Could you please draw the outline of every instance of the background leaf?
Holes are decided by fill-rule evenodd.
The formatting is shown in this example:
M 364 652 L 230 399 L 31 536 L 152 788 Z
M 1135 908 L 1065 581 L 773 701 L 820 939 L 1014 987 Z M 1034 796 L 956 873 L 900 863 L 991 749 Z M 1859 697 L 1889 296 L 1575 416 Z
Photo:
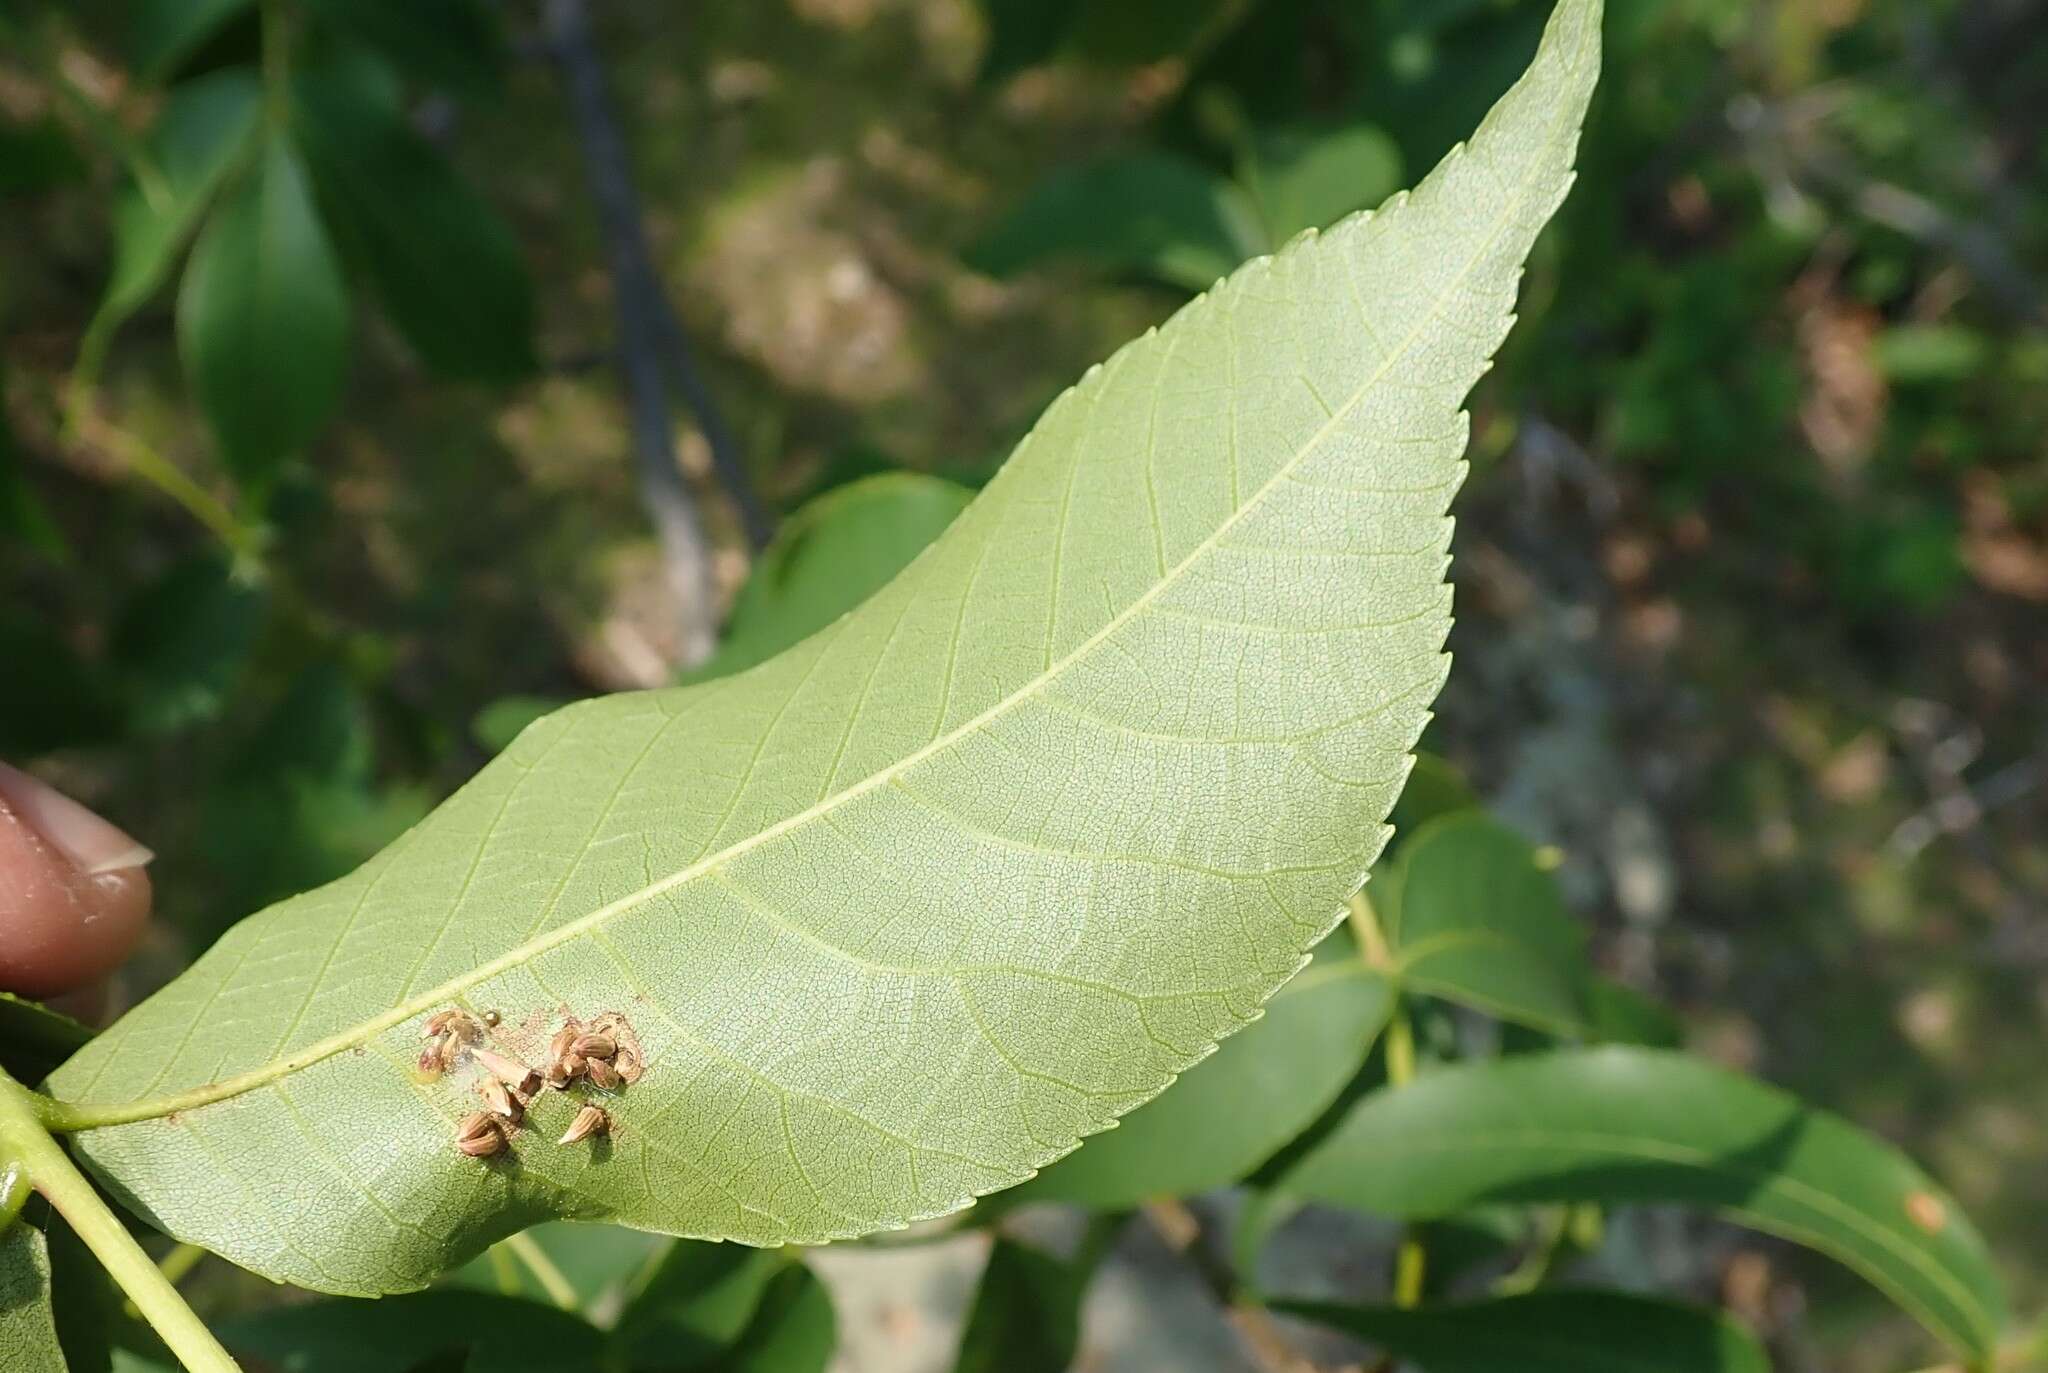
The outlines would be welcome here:
M 447 1366 L 470 1373 L 602 1373 L 603 1335 L 578 1317 L 537 1302 L 453 1287 L 371 1301 L 326 1300 L 276 1308 L 222 1322 L 219 1337 L 237 1357 L 266 1360 L 297 1373 L 362 1373 L 366 1369 L 411 1369 L 439 1355 L 457 1355 Z
M 1245 1176 L 1318 1117 L 1361 1066 L 1392 1008 L 1387 983 L 1356 960 L 1347 941 L 1328 941 L 1323 947 L 1338 952 L 1317 962 L 1270 1001 L 1262 1018 L 1219 1046 L 1214 1056 L 1190 1069 L 1172 1091 L 1125 1117 L 1116 1128 L 1086 1141 L 1081 1149 L 1001 1197 L 1005 1205 L 1058 1200 L 1100 1208 L 1133 1206 L 1153 1197 L 1189 1195 L 1226 1185 Z
M 632 1367 L 658 1366 L 681 1373 L 717 1366 L 750 1327 L 776 1275 L 789 1263 L 783 1254 L 731 1244 L 712 1244 L 686 1240 L 673 1243 L 652 1275 L 622 1312 L 612 1342 Z
M 50 1264 L 53 1312 L 58 1340 L 71 1373 L 107 1373 L 113 1356 L 112 1343 L 126 1321 L 122 1298 L 106 1269 L 61 1215 L 46 1207 L 39 1223 L 47 1245 Z
M 1252 265 L 1057 400 L 1012 460 L 928 551 L 860 609 L 759 667 L 703 685 L 585 701 L 541 720 L 423 823 L 352 875 L 237 925 L 183 976 L 120 1020 L 53 1078 L 83 1158 L 156 1224 L 261 1272 L 326 1291 L 415 1287 L 534 1220 L 568 1216 L 768 1244 L 855 1235 L 946 1212 L 1018 1180 L 1154 1095 L 1257 1011 L 1329 929 L 1373 858 L 1445 663 L 1447 502 L 1462 473 L 1463 397 L 1508 326 L 1522 258 L 1561 196 L 1597 62 L 1597 6 L 1572 0 L 1531 69 L 1462 151 L 1399 204 Z M 575 1102 L 547 1092 L 508 1157 L 479 1162 L 450 1147 L 479 1069 L 469 1061 L 430 1083 L 414 1076 L 422 1022 L 455 1000 L 501 1012 L 500 1050 L 537 1058 L 564 1014 L 626 1013 L 643 1042 L 647 1075 L 608 1103 L 614 1127 L 600 1145 L 556 1146 Z
M 420 78 L 457 95 L 473 98 L 497 94 L 505 52 L 502 36 L 490 13 L 476 0 L 305 0 L 308 9 L 336 28 L 357 37 Z
M 180 352 L 197 399 L 217 434 L 226 465 L 245 486 L 264 487 L 280 462 L 306 444 L 321 428 L 339 399 L 345 370 L 350 308 L 340 266 L 312 200 L 304 167 L 287 139 L 273 131 L 256 166 L 215 211 L 193 251 L 177 306 Z
M 67 1366 L 58 1339 L 52 1312 L 49 1257 L 42 1232 L 10 1215 L 0 1212 L 0 1353 L 5 1353 L 8 1373 L 67 1373 Z
M 1899 1152 L 1832 1115 L 1805 1107 L 1783 1092 L 1680 1054 L 1612 1046 L 1441 1068 L 1400 1089 L 1370 1095 L 1282 1181 L 1293 1195 L 1403 1219 L 1443 1216 L 1486 1202 L 1631 1201 L 1687 1202 L 1726 1210 L 1748 1223 L 1828 1253 L 1873 1282 L 1942 1338 L 1978 1357 L 1989 1353 L 2005 1320 L 2002 1287 L 1980 1237 L 1952 1200 Z
M 786 1263 L 768 1282 L 747 1326 L 734 1348 L 714 1366 L 722 1373 L 823 1373 L 833 1356 L 837 1342 L 836 1316 L 826 1287 L 808 1268 L 799 1263 Z
M 254 70 L 237 67 L 209 73 L 174 87 L 145 142 L 144 149 L 161 176 L 149 192 L 133 181 L 120 191 L 113 210 L 114 261 L 108 287 L 82 350 L 88 366 L 94 365 L 108 334 L 163 286 L 222 182 L 242 158 L 256 130 L 261 110 L 260 82 Z
M 1557 1290 L 1427 1309 L 1349 1308 L 1313 1303 L 1275 1302 L 1275 1308 L 1350 1333 L 1430 1373 L 1590 1373 L 1770 1373 L 1770 1361 L 1751 1335 L 1724 1314 L 1625 1293 Z
M 1584 931 L 1566 911 L 1554 877 L 1538 865 L 1535 848 L 1498 822 L 1474 811 L 1443 816 L 1424 825 L 1406 841 L 1387 880 L 1368 890 L 1405 986 L 1557 1034 L 1580 1032 L 1586 1024 L 1585 984 L 1590 974 L 1583 952 Z
M 1079 1342 L 1081 1305 L 1114 1223 L 1098 1217 L 1076 1257 L 1067 1260 L 998 1234 L 994 1240 L 962 1332 L 954 1373 L 1064 1373 L 1074 1362 Z
M 1053 260 L 1079 261 L 1102 271 L 1140 274 L 1191 290 L 1206 289 L 1265 243 L 1229 183 L 1191 160 L 1170 154 L 1142 152 L 1115 155 L 1054 172 L 1038 185 L 965 255 L 970 267 L 1003 278 Z
M 296 82 L 296 127 L 324 209 L 351 261 L 375 287 L 382 308 L 429 367 L 446 377 L 502 381 L 518 378 L 534 369 L 532 286 L 511 230 L 456 174 L 439 152 L 414 132 L 376 74 L 360 63 L 331 63 L 301 71 Z M 404 8 L 399 5 L 349 2 L 332 8 L 367 13 Z
M 0 990 L 0 1069 L 27 1086 L 38 1082 L 91 1039 L 94 1031 L 70 1016 L 37 1002 Z
M 1272 242 L 1277 246 L 1305 229 L 1325 227 L 1353 211 L 1377 205 L 1402 186 L 1402 163 L 1399 149 L 1388 135 L 1372 125 L 1354 124 L 1328 129 L 1294 127 L 1263 131 L 1257 141 L 1256 198 Z
M 203 554 L 175 565 L 139 593 L 121 613 L 110 656 L 133 729 L 141 733 L 168 733 L 216 718 L 243 675 L 262 624 L 267 599 L 261 589 L 244 580 L 225 562 Z
M 735 602 L 724 637 L 714 655 L 690 675 L 689 681 L 728 676 L 776 655 L 855 608 L 883 586 L 951 524 L 973 497 L 971 490 L 950 481 L 915 473 L 894 473 L 857 480 L 813 499 L 787 519 L 754 565 Z
M 127 30 L 129 59 L 147 75 L 162 76 L 173 70 L 234 19 L 255 9 L 254 0 L 137 0 L 131 8 Z
M 418 788 L 381 786 L 377 779 L 368 702 L 341 670 L 325 663 L 303 672 L 263 714 L 205 793 L 201 849 L 212 868 L 216 918 L 199 926 L 210 937 L 231 922 L 235 913 L 343 875 L 395 839 L 427 812 L 430 799 Z M 243 710 L 254 715 L 261 707 L 251 701 Z

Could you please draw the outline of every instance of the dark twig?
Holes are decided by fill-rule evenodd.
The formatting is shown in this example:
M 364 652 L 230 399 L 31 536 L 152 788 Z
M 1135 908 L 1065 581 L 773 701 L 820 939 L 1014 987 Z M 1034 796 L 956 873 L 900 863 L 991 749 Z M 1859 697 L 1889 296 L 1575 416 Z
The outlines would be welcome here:
M 582 0 L 547 0 L 543 14 L 550 48 L 561 70 L 585 157 L 587 174 L 607 248 L 619 328 L 618 360 L 626 390 L 640 490 L 662 547 L 665 575 L 681 609 L 682 659 L 684 667 L 701 662 L 715 647 L 715 599 L 709 546 L 695 505 L 674 453 L 672 428 L 660 362 L 662 330 L 655 306 L 661 292 L 642 226 L 624 143 L 607 103 L 601 68 L 591 44 Z
M 642 383 L 659 387 L 664 368 L 705 436 L 714 470 L 736 507 L 750 545 L 758 551 L 772 534 L 772 521 L 752 484 L 735 437 L 703 379 L 686 334 L 661 285 L 648 244 L 625 141 L 606 95 L 602 66 L 593 43 L 583 0 L 547 0 L 543 11 L 548 52 L 563 73 L 585 155 L 589 180 L 604 226 L 619 305 L 622 364 L 629 377 L 645 372 Z

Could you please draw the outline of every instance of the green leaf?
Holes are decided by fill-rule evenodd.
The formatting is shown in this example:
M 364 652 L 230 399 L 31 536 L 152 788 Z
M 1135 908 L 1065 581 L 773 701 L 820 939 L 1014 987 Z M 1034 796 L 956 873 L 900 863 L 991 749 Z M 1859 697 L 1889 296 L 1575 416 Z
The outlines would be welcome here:
M 1392 1009 L 1386 982 L 1350 957 L 1321 960 L 1268 1003 L 1263 1018 L 1223 1043 L 1211 1058 L 1189 1070 L 1176 1089 L 1138 1110 L 1032 1180 L 1004 1195 L 1005 1204 L 1058 1200 L 1100 1208 L 1133 1206 L 1153 1197 L 1190 1195 L 1230 1184 L 1249 1173 L 1323 1113 L 1362 1064 Z
M 160 77 L 176 68 L 231 21 L 255 8 L 255 0 L 137 0 L 130 12 L 126 47 L 131 62 L 145 76 Z
M 1372 894 L 1403 985 L 1552 1033 L 1569 1034 L 1583 1030 L 1586 1020 L 1584 984 L 1591 973 L 1583 954 L 1583 931 L 1565 910 L 1554 878 L 1537 864 L 1535 849 L 1506 827 L 1480 813 L 1462 811 L 1429 822 L 1404 843 L 1385 891 L 1376 886 Z
M 1101 1219 L 1075 1259 L 1063 1259 L 998 1234 L 994 1240 L 962 1334 L 953 1373 L 1064 1373 L 1073 1364 L 1079 1342 L 1081 1305 L 1112 1226 Z
M 1281 1184 L 1291 1194 L 1403 1219 L 1439 1218 L 1485 1202 L 1639 1201 L 1686 1202 L 1724 1210 L 1749 1224 L 1827 1253 L 1874 1283 L 1940 1337 L 1979 1357 L 1989 1352 L 2005 1319 L 2002 1289 L 1982 1240 L 1955 1203 L 1899 1152 L 1830 1114 L 1806 1107 L 1785 1093 L 1677 1053 L 1611 1046 L 1441 1068 L 1404 1087 L 1368 1096 Z
M 307 8 L 337 29 L 352 34 L 419 77 L 456 95 L 473 98 L 492 96 L 499 90 L 505 53 L 502 36 L 490 13 L 476 0 L 306 0 Z
M 71 1373 L 106 1373 L 112 1361 L 112 1340 L 124 1321 L 123 1300 L 103 1264 L 61 1215 L 47 1209 L 40 1223 L 49 1252 L 53 1312 L 58 1340 Z
M 263 621 L 267 600 L 261 589 L 245 582 L 227 563 L 203 555 L 180 562 L 135 596 L 124 609 L 113 639 L 112 661 L 133 728 L 142 733 L 167 733 L 217 718 L 239 683 Z
M 5 1353 L 7 1373 L 66 1373 L 67 1364 L 60 1346 L 52 1310 L 49 1255 L 41 1231 L 0 1212 L 0 1353 Z
M 717 652 L 689 676 L 696 681 L 724 677 L 767 660 L 854 609 L 883 586 L 948 527 L 972 499 L 973 492 L 953 482 L 916 473 L 900 472 L 864 478 L 816 497 L 791 515 L 755 564 L 739 594 Z
M 1606 1042 L 1633 1044 L 1651 1048 L 1678 1049 L 1684 1046 L 1685 1030 L 1683 1021 L 1675 1012 L 1633 988 L 1609 978 L 1595 976 L 1585 986 L 1590 1029 L 1593 1037 Z
M 353 875 L 249 919 L 60 1070 L 53 1083 L 79 1155 L 154 1224 L 271 1276 L 334 1292 L 412 1288 L 536 1220 L 571 1217 L 764 1244 L 846 1237 L 950 1212 L 1037 1169 L 1153 1096 L 1257 1012 L 1329 929 L 1372 860 L 1444 666 L 1446 503 L 1461 474 L 1462 398 L 1508 326 L 1521 259 L 1561 196 L 1597 62 L 1597 4 L 1569 0 L 1535 64 L 1474 138 L 1406 200 L 1250 266 L 1057 400 L 1003 470 L 936 542 L 866 604 L 763 665 L 707 684 L 584 701 L 540 721 L 424 822 Z M 421 1023 L 456 1000 L 501 1012 L 500 1049 L 538 1058 L 563 1013 L 624 1012 L 642 1040 L 646 1075 L 608 1103 L 614 1127 L 600 1145 L 556 1146 L 576 1103 L 546 1092 L 507 1156 L 477 1161 L 450 1146 L 477 1068 L 415 1078 Z
M 147 189 L 132 182 L 122 189 L 113 208 L 114 263 L 108 287 L 82 347 L 88 370 L 94 369 L 111 331 L 161 289 L 221 184 L 243 156 L 257 128 L 261 109 L 261 86 L 254 70 L 230 67 L 175 86 L 145 141 L 145 150 L 161 177 Z
M 1276 1309 L 1347 1332 L 1430 1373 L 1634 1373 L 1770 1373 L 1770 1361 L 1752 1336 L 1727 1315 L 1660 1300 L 1615 1292 L 1556 1290 L 1427 1309 L 1351 1308 L 1315 1303 L 1275 1302 Z
M 676 1373 L 712 1367 L 737 1343 L 754 1319 L 773 1280 L 789 1262 L 782 1254 L 738 1245 L 680 1241 L 672 1246 L 663 1261 L 621 1314 L 612 1342 L 632 1367 L 658 1366 Z
M 1388 135 L 1374 126 L 1359 124 L 1324 130 L 1292 128 L 1263 131 L 1257 141 L 1256 198 L 1273 242 L 1284 242 L 1306 228 L 1323 228 L 1347 213 L 1379 203 L 1401 185 L 1402 164 L 1399 149 Z
M 1429 821 L 1439 816 L 1478 808 L 1479 801 L 1458 769 L 1442 757 L 1426 751 L 1418 751 L 1413 768 L 1388 822 L 1396 829 L 1395 843 L 1397 850 Z
M 837 1341 L 836 1315 L 827 1289 L 809 1269 L 800 1264 L 786 1264 L 767 1284 L 748 1324 L 733 1349 L 714 1365 L 720 1373 L 823 1373 L 835 1352 Z
M 332 64 L 300 72 L 296 85 L 295 125 L 323 207 L 350 259 L 375 287 L 383 309 L 428 366 L 447 378 L 505 381 L 533 370 L 533 290 L 516 240 L 505 222 L 460 179 L 439 152 L 413 131 L 399 108 L 385 100 L 374 75 L 360 64 Z M 348 0 L 335 8 L 371 12 L 394 6 L 396 0 L 370 5 Z
M 231 1320 L 218 1327 L 221 1340 L 237 1357 L 261 1359 L 293 1373 L 361 1373 L 367 1369 L 407 1370 L 442 1355 L 465 1356 L 444 1366 L 476 1373 L 602 1373 L 603 1335 L 578 1317 L 540 1303 L 455 1287 L 372 1300 L 325 1300 L 275 1308 Z
M 287 139 L 273 132 L 256 167 L 213 213 L 187 267 L 178 304 L 179 349 L 196 395 L 218 438 L 226 464 L 244 486 L 263 488 L 281 461 L 305 445 L 325 423 L 342 393 L 350 310 L 338 261 L 312 201 L 304 167 Z
M 1114 155 L 1054 172 L 1032 189 L 998 225 L 969 249 L 965 261 L 977 271 L 1005 278 L 1053 260 L 1079 261 L 1098 271 L 1144 275 L 1189 290 L 1204 290 L 1262 247 L 1265 241 L 1230 183 L 1193 162 L 1171 154 L 1142 152 Z
M 0 991 L 0 1069 L 20 1082 L 33 1085 L 91 1040 L 94 1032 L 82 1022 L 38 1002 Z

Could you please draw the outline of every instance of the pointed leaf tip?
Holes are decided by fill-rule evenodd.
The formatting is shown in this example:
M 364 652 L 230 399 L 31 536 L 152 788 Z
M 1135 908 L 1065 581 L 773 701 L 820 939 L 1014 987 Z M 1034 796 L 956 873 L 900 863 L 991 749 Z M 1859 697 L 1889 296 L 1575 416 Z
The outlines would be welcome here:
M 754 668 L 706 684 L 585 701 L 539 720 L 436 812 L 351 876 L 258 913 L 54 1076 L 88 1163 L 162 1227 L 269 1276 L 329 1292 L 417 1288 L 493 1240 L 551 1213 L 766 1245 L 852 1236 L 948 1212 L 1022 1178 L 1149 1099 L 1257 1013 L 1335 921 L 1384 841 L 1385 821 L 1446 668 L 1448 504 L 1463 474 L 1464 398 L 1508 326 L 1523 258 L 1562 193 L 1593 63 L 1559 56 L 1577 3 L 1469 145 L 1405 198 L 1242 268 L 1055 401 L 1005 468 L 930 547 L 864 605 Z M 613 1126 L 599 1146 L 554 1147 L 574 1103 L 547 1091 L 504 1156 L 480 1163 L 449 1145 L 480 1071 L 468 1060 L 429 1082 L 414 1072 L 425 1017 L 454 1005 L 500 1009 L 492 1051 L 533 1064 L 564 1017 L 630 1016 L 645 1072 L 604 1101 Z

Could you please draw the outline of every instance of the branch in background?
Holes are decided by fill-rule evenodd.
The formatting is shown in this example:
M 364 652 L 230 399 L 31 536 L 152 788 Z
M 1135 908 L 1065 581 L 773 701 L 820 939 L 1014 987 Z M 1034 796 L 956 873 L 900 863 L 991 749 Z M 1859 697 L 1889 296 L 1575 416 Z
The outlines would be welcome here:
M 611 114 L 581 0 L 548 0 L 543 14 L 551 51 L 562 72 L 607 250 L 619 328 L 618 360 L 626 390 L 640 492 L 661 543 L 665 576 L 681 610 L 682 666 L 693 666 L 707 658 L 716 645 L 715 596 L 710 549 L 693 500 L 674 453 L 672 427 L 660 366 L 662 329 L 655 315 L 660 288 L 646 241 L 623 140 Z
M 1826 150 L 1815 135 L 1815 126 L 1838 105 L 1834 92 L 1824 92 L 1774 104 L 1747 92 L 1729 102 L 1726 117 L 1764 183 L 1806 196 L 1802 180 L 1838 196 L 1852 212 L 1950 256 L 1984 287 L 1994 304 L 2023 323 L 2048 321 L 2048 297 L 2001 236 L 1983 224 L 1962 219 L 1919 193 L 1868 174 L 1849 159 Z
M 608 248 L 620 322 L 619 352 L 630 390 L 660 386 L 665 368 L 706 439 L 714 471 L 734 502 L 750 545 L 758 551 L 772 535 L 772 520 L 754 488 L 733 433 L 704 383 L 686 334 L 664 292 L 649 248 L 625 141 L 607 99 L 601 64 L 592 40 L 584 0 L 547 0 L 544 11 L 547 51 L 563 73 Z M 664 463 L 672 468 L 663 436 Z

